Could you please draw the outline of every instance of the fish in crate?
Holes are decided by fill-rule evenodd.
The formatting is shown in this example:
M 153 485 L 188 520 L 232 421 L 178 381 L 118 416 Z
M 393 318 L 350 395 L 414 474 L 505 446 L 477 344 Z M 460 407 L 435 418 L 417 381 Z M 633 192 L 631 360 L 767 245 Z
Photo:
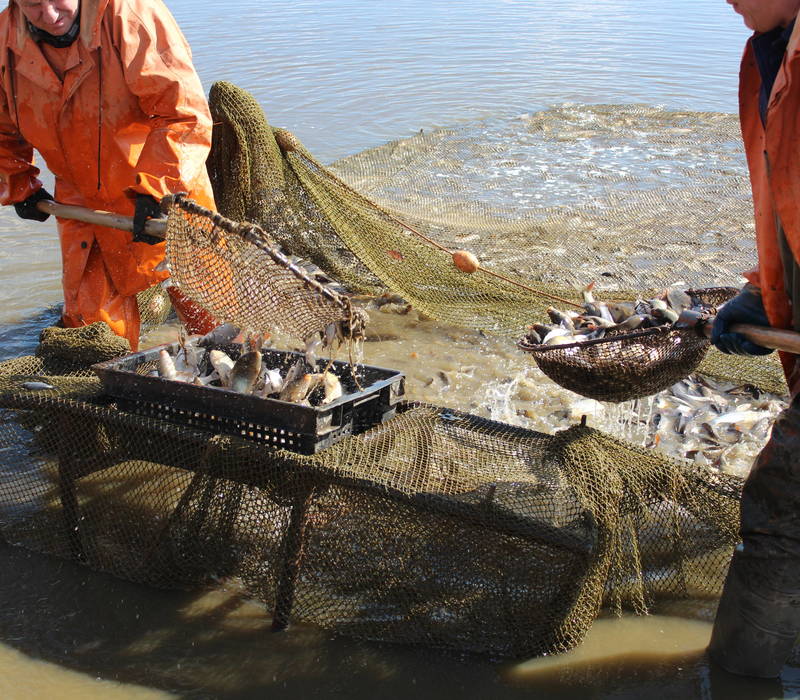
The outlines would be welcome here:
M 404 395 L 404 375 L 394 370 L 316 357 L 319 344 L 310 339 L 303 353 L 262 347 L 257 335 L 240 344 L 225 336 L 225 328 L 221 327 L 205 337 L 182 338 L 178 341 L 94 365 L 93 369 L 101 379 L 105 393 L 114 398 L 122 409 L 189 426 L 243 437 L 272 446 L 305 454 L 313 454 L 352 434 L 357 434 L 394 416 L 396 405 Z

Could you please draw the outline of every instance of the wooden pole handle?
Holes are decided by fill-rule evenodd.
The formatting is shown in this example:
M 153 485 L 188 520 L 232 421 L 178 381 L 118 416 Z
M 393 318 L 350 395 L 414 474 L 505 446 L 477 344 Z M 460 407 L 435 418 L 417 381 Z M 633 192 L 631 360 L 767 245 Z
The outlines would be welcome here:
M 98 210 L 94 210 L 82 207 L 62 204 L 51 200 L 40 200 L 36 205 L 38 209 L 44 213 L 50 214 L 60 218 L 75 220 L 130 232 L 133 231 L 133 217 Z M 164 239 L 166 234 L 166 221 L 162 219 L 148 219 L 145 224 L 145 233 L 151 236 Z
M 800 333 L 768 327 L 745 324 L 731 324 L 730 331 L 739 333 L 752 342 L 763 347 L 780 350 L 800 355 Z M 708 338 L 712 335 L 712 323 L 703 324 L 703 332 Z

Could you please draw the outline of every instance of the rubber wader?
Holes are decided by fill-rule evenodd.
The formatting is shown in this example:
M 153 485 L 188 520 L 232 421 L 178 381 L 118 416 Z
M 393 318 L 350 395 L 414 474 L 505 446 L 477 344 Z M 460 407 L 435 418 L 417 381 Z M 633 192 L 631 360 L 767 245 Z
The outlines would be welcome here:
M 731 673 L 766 678 L 778 677 L 791 652 L 800 630 L 800 400 L 797 396 L 792 404 L 776 420 L 770 440 L 759 455 L 744 486 L 741 505 L 741 532 L 743 543 L 735 550 L 717 613 L 709 649 L 710 659 Z

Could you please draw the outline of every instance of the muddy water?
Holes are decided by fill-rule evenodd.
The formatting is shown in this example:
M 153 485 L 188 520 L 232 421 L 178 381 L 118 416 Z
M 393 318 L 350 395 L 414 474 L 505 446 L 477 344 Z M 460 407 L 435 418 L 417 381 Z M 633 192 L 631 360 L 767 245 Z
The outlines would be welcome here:
M 191 42 L 205 87 L 218 78 L 232 80 L 256 94 L 273 124 L 289 127 L 325 163 L 417 132 L 486 118 L 531 114 L 562 103 L 645 104 L 700 111 L 735 112 L 735 74 L 745 30 L 721 0 L 598 0 L 594 2 L 532 3 L 528 0 L 484 1 L 409 0 L 392 4 L 350 0 L 242 1 L 223 14 L 217 3 L 175 0 L 168 3 Z M 788 668 L 779 683 L 750 683 L 713 672 L 703 658 L 714 609 L 683 617 L 677 609 L 642 619 L 599 619 L 582 646 L 566 655 L 511 664 L 458 658 L 422 650 L 357 643 L 303 625 L 273 636 L 265 609 L 229 590 L 206 593 L 165 592 L 134 585 L 65 562 L 0 544 L 0 698 L 21 698 L 304 697 L 471 698 L 747 698 L 796 697 L 800 691 L 800 672 Z M 407 374 L 409 396 L 549 432 L 589 414 L 602 427 L 617 423 L 605 410 L 583 404 L 542 376 L 527 359 L 506 343 L 417 318 L 374 312 L 364 361 L 401 370 Z M 54 225 L 20 222 L 8 208 L 0 213 L 0 357 L 31 353 L 38 329 L 54 322 L 60 294 L 60 266 Z M 555 204 L 565 191 L 556 188 L 547 194 Z M 150 340 L 174 340 L 172 329 Z
M 269 632 L 270 620 L 262 607 L 225 591 L 194 593 L 152 590 L 19 549 L 0 545 L 4 566 L 0 572 L 0 589 L 5 609 L 14 609 L 0 617 L 0 631 L 5 642 L 0 649 L 0 694 L 5 698 L 157 698 L 174 697 L 197 698 L 410 698 L 640 698 L 645 697 L 750 700 L 795 696 L 800 689 L 800 676 L 787 671 L 782 682 L 749 682 L 710 670 L 702 654 L 710 634 L 710 623 L 655 615 L 643 619 L 598 619 L 581 648 L 558 657 L 499 664 L 482 659 L 458 658 L 423 650 L 361 643 L 337 638 L 315 628 L 296 626 L 281 635 Z

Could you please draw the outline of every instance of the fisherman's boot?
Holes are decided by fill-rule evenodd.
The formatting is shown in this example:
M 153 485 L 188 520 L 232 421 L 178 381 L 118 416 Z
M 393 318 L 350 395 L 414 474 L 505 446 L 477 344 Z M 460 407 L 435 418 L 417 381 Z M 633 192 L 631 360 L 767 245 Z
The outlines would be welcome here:
M 800 630 L 800 559 L 748 557 L 740 544 L 734 554 L 717 613 L 708 652 L 712 661 L 731 673 L 764 678 L 777 678 L 791 652 Z

